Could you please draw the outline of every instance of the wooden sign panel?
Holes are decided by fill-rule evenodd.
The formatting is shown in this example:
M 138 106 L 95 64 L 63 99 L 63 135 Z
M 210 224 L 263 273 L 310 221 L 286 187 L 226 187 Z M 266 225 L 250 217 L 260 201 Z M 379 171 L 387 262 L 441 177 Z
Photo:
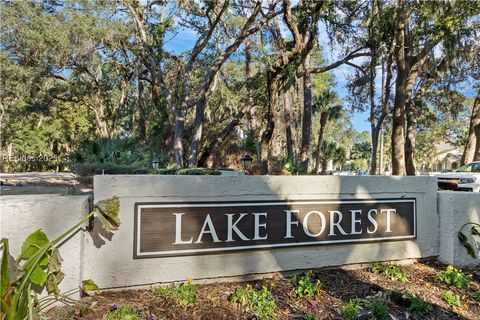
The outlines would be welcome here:
M 145 258 L 202 254 L 224 252 L 239 250 L 314 245 L 369 242 L 374 241 L 393 241 L 416 238 L 416 199 L 398 199 L 390 200 L 383 199 L 379 200 L 289 201 L 189 203 L 135 203 L 134 258 Z

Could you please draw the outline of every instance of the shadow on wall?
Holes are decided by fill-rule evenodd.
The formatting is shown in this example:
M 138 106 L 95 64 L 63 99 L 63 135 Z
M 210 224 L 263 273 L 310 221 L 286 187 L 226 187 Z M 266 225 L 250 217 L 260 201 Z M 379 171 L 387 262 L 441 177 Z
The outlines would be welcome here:
M 356 263 L 434 256 L 438 254 L 438 216 L 436 212 L 436 187 L 433 179 L 422 177 L 369 177 L 307 176 L 285 177 L 279 176 L 201 177 L 103 176 L 99 178 L 99 188 L 95 190 L 96 201 L 115 195 L 120 196 L 122 225 L 115 236 L 91 233 L 92 248 L 86 248 L 86 256 L 89 266 L 84 277 L 95 279 L 100 286 L 104 288 L 151 284 L 160 282 L 183 281 L 190 277 L 201 279 L 257 274 L 288 270 L 298 270 Z M 209 202 L 229 201 L 238 202 L 301 200 L 378 199 L 417 198 L 417 240 L 412 240 L 351 244 L 327 244 L 292 247 L 237 251 L 233 252 L 174 257 L 161 257 L 141 259 L 133 259 L 134 207 L 136 203 Z M 199 241 L 199 229 L 204 231 L 200 238 L 202 242 L 215 240 L 210 224 L 205 222 L 205 215 L 209 213 L 219 241 L 226 240 L 227 224 L 216 224 L 215 216 L 220 210 L 199 214 L 193 214 L 182 222 L 182 241 Z M 157 232 L 153 220 L 142 225 L 153 243 L 161 241 L 165 235 Z M 168 225 L 167 230 L 175 230 L 176 215 L 171 214 L 169 219 L 162 219 L 162 224 Z M 255 215 L 245 215 L 238 225 L 239 230 L 243 230 L 240 223 L 254 224 Z M 306 227 L 312 233 L 318 233 L 321 223 L 317 215 L 317 223 Z M 256 237 L 251 228 L 242 234 L 251 240 Z M 231 212 L 236 220 L 241 214 L 253 212 Z M 303 233 L 303 226 L 300 222 L 295 232 Z M 339 205 L 329 210 L 344 210 Z M 232 246 L 233 241 L 221 245 Z M 237 232 L 233 239 L 240 239 Z M 272 244 L 267 238 L 263 243 Z M 378 225 L 384 227 L 383 222 Z

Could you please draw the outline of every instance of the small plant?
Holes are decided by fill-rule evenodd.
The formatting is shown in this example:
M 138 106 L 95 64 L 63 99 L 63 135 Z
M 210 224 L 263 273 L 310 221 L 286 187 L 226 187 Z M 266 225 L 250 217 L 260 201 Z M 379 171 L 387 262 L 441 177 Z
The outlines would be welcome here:
M 322 319 L 318 314 L 310 312 L 308 312 L 303 315 L 303 320 L 322 320 Z
M 445 271 L 438 272 L 436 276 L 435 275 L 435 280 L 451 285 L 453 284 L 454 285 L 458 288 L 465 288 L 470 284 L 470 280 L 467 276 L 463 274 L 461 270 L 457 269 L 450 265 L 449 265 Z
M 193 284 L 190 277 L 187 282 L 178 285 L 174 285 L 166 287 L 160 287 L 155 290 L 155 294 L 160 297 L 170 297 L 176 300 L 181 304 L 186 306 L 187 305 L 191 305 L 195 304 L 196 298 L 196 293 L 197 285 Z
M 242 305 L 247 306 L 253 311 L 256 316 L 263 320 L 267 320 L 274 319 L 274 312 L 276 303 L 273 295 L 270 291 L 267 286 L 263 285 L 259 291 L 247 283 L 246 288 L 237 289 L 231 297 L 231 301 Z
M 300 276 L 293 276 L 291 280 L 295 292 L 298 297 L 304 297 L 302 296 L 313 297 L 321 295 L 321 284 L 320 280 L 314 278 L 313 270 L 312 272 L 311 270 Z
M 342 316 L 347 320 L 353 320 L 355 317 L 363 308 L 364 301 L 360 299 L 353 299 L 355 300 L 351 300 L 342 307 L 341 312 Z
M 389 309 L 387 304 L 383 301 L 378 299 L 370 301 L 369 302 L 365 300 L 361 299 L 355 299 L 351 300 L 342 307 L 341 312 L 342 316 L 347 320 L 353 320 L 357 314 L 363 310 L 367 310 L 372 312 L 376 319 L 381 320 L 389 320 Z
M 406 293 L 406 297 L 411 303 L 410 308 L 413 313 L 418 316 L 423 316 L 429 314 L 432 310 L 432 306 L 428 303 L 419 297 L 417 296 L 413 296 L 412 294 L 408 293 L 407 295 Z
M 74 232 L 83 226 L 93 216 L 97 217 L 100 221 L 104 230 L 111 232 L 117 230 L 120 224 L 119 215 L 119 200 L 117 196 L 112 198 L 100 201 L 96 204 L 93 211 L 76 224 L 55 239 L 50 241 L 45 233 L 40 229 L 33 232 L 24 240 L 19 257 L 15 258 L 10 255 L 8 239 L 4 238 L 0 239 L 0 246 L 2 250 L 2 258 L 0 268 L 0 319 L 19 320 L 39 318 L 37 316 L 40 311 L 56 302 L 69 299 L 66 294 L 61 294 L 58 286 L 65 276 L 61 270 L 61 258 L 58 246 Z M 50 295 L 37 299 L 32 289 L 36 286 L 45 289 Z
M 401 266 L 393 265 L 389 265 L 375 264 L 372 269 L 372 271 L 380 274 L 385 277 L 389 278 L 392 280 L 394 280 L 402 282 L 408 282 L 408 278 L 407 276 L 400 267 Z
M 473 293 L 472 296 L 472 297 L 475 301 L 480 302 L 480 291 L 477 291 Z
M 153 317 L 148 315 L 144 312 L 134 307 L 126 305 L 123 305 L 119 307 L 116 304 L 112 306 L 112 308 L 107 312 L 106 316 L 108 320 L 143 320 L 141 319 L 149 320 L 153 320 Z
M 449 306 L 456 307 L 461 307 L 462 305 L 460 296 L 456 295 L 450 291 L 447 291 L 442 294 L 442 298 Z
M 370 302 L 365 306 L 365 309 L 372 311 L 373 314 L 377 320 L 388 320 L 389 318 L 389 310 L 388 306 L 384 301 L 380 300 L 374 300 Z
M 478 256 L 480 244 L 479 245 L 480 237 L 480 224 L 471 222 L 463 224 L 458 233 L 458 239 L 466 249 L 468 254 L 472 257 L 476 259 Z M 464 232 L 465 227 L 468 229 Z

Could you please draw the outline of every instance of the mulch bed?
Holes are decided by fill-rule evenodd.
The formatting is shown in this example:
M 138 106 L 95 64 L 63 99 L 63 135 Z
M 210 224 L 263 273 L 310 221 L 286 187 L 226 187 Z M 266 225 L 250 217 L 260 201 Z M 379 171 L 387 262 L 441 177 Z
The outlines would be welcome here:
M 404 283 L 389 279 L 377 273 L 372 272 L 369 266 L 354 270 L 335 269 L 331 270 L 316 270 L 315 275 L 321 280 L 323 291 L 320 296 L 312 299 L 296 297 L 290 279 L 281 277 L 256 281 L 199 285 L 195 305 L 185 307 L 170 298 L 162 298 L 155 296 L 153 290 L 132 290 L 103 292 L 87 299 L 93 306 L 90 313 L 86 314 L 78 308 L 73 309 L 67 307 L 51 310 L 45 314 L 52 319 L 107 319 L 106 314 L 113 305 L 129 305 L 148 312 L 155 319 L 257 319 L 249 309 L 236 303 L 230 302 L 229 297 L 239 288 L 245 288 L 247 283 L 258 288 L 265 284 L 270 287 L 276 301 L 275 319 L 302 319 L 306 312 L 316 312 L 324 319 L 343 319 L 340 313 L 342 306 L 350 300 L 358 298 L 367 299 L 378 298 L 385 299 L 389 307 L 391 319 L 480 319 L 480 303 L 472 299 L 472 293 L 480 290 L 480 269 L 464 270 L 464 274 L 470 274 L 472 282 L 468 288 L 462 289 L 436 281 L 434 277 L 440 271 L 445 270 L 446 266 L 435 261 L 423 261 L 401 266 L 403 271 L 408 275 L 409 281 Z M 432 305 L 432 311 L 428 316 L 418 317 L 411 313 L 410 308 L 397 299 L 392 298 L 391 291 L 403 293 L 407 292 L 414 293 Z M 461 297 L 463 306 L 458 308 L 448 306 L 442 299 L 442 294 L 446 291 L 451 291 Z

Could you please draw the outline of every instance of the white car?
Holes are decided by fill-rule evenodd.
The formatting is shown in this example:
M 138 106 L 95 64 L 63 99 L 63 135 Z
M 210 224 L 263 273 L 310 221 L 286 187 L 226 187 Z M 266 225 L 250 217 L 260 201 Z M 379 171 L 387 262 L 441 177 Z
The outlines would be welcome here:
M 478 162 L 473 162 L 461 167 L 454 172 L 448 173 L 443 173 L 436 176 L 438 179 L 438 185 L 439 189 L 461 191 L 480 192 L 480 161 L 476 161 Z

